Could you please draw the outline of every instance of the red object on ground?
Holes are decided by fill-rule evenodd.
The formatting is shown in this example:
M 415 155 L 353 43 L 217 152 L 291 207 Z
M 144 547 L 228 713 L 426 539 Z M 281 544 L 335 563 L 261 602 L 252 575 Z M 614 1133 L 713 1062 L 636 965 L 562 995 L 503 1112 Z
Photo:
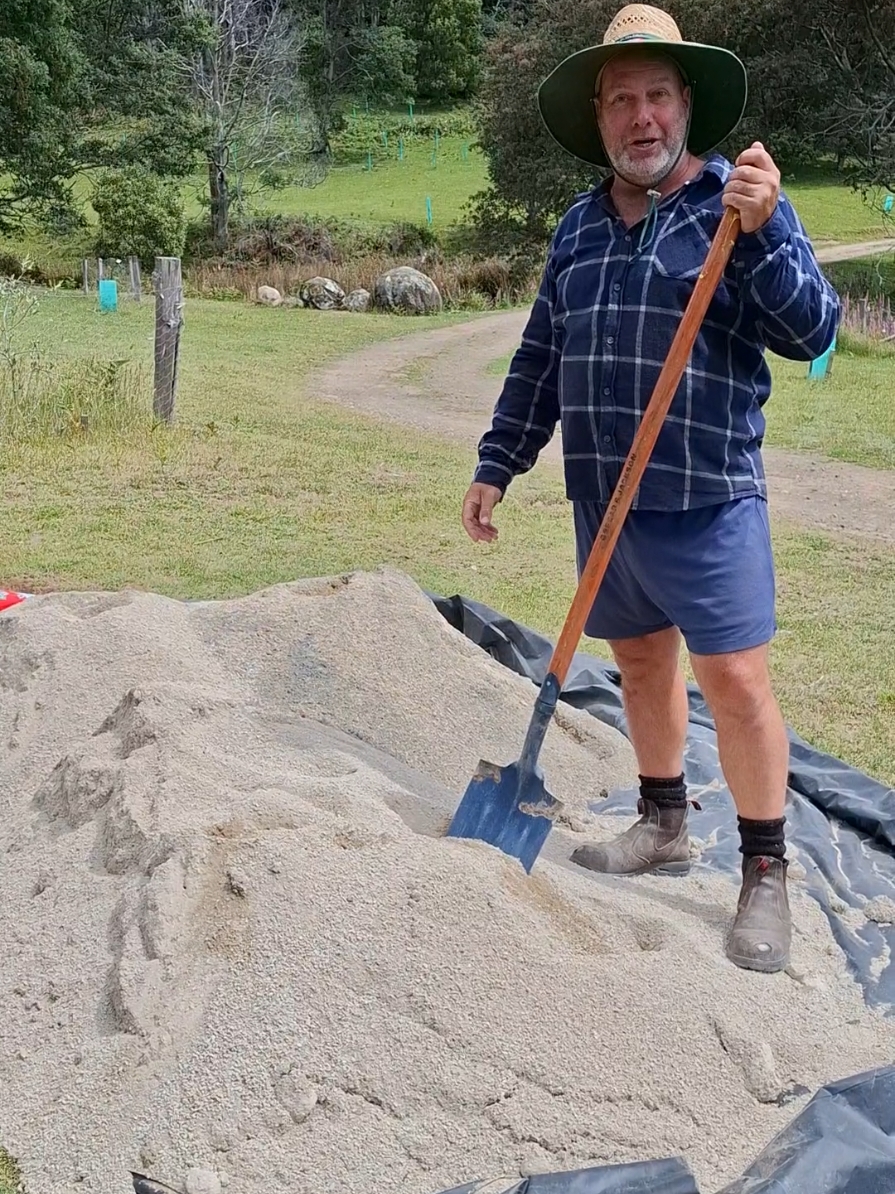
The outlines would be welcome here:
M 19 604 L 27 599 L 27 595 L 14 592 L 10 592 L 0 589 L 0 612 L 11 608 Z

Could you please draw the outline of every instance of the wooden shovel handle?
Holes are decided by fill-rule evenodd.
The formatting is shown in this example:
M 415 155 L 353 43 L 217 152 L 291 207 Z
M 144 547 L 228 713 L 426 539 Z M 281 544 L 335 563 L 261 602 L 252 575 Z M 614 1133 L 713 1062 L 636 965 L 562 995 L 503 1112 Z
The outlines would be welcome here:
M 739 212 L 727 207 L 716 233 L 648 405 L 636 434 L 624 467 L 598 532 L 549 668 L 562 688 L 585 626 L 587 618 L 605 574 L 624 522 L 644 473 L 692 351 L 699 329 L 728 262 L 740 229 Z

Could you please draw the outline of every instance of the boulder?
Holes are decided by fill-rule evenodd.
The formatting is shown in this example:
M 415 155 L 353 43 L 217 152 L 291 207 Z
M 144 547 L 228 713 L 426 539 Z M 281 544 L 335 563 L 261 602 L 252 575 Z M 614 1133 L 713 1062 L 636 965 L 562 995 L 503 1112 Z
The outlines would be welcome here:
M 298 309 L 303 308 L 305 304 L 299 295 L 293 295 L 283 299 L 283 307 L 289 309 Z
M 356 313 L 364 313 L 369 311 L 372 304 L 372 295 L 367 289 L 359 288 L 349 293 L 345 298 L 343 302 L 343 308 L 348 311 Z
M 433 280 L 421 272 L 411 267 L 402 266 L 389 270 L 378 279 L 374 288 L 374 303 L 377 307 L 390 312 L 420 315 L 437 313 L 443 310 L 443 301 L 439 290 Z
M 263 285 L 258 288 L 257 294 L 258 302 L 265 305 L 274 306 L 280 306 L 283 300 L 280 291 L 275 288 L 270 286 Z
M 299 291 L 299 296 L 305 305 L 319 310 L 331 310 L 340 308 L 345 297 L 345 293 L 341 286 L 331 279 L 320 277 L 315 277 L 303 283 Z

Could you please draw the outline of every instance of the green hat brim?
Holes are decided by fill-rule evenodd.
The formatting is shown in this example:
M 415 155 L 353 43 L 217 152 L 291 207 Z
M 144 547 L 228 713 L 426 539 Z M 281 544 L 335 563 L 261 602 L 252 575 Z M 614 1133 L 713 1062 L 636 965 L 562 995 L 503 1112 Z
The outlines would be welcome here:
M 541 116 L 551 136 L 567 151 L 583 161 L 602 168 L 610 167 L 596 124 L 593 101 L 597 75 L 609 60 L 628 49 L 651 49 L 664 54 L 676 61 L 693 87 L 693 106 L 688 145 L 690 152 L 701 155 L 710 151 L 732 133 L 742 118 L 748 94 L 746 67 L 737 56 L 723 48 L 688 42 L 652 40 L 594 46 L 573 54 L 560 63 L 539 87 L 538 102 Z

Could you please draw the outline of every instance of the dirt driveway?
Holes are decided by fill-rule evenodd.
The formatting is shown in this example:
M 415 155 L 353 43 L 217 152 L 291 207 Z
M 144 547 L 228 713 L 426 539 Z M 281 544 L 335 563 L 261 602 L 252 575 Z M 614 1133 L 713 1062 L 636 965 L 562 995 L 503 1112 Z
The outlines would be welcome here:
M 514 312 L 497 314 L 380 344 L 343 359 L 312 380 L 309 395 L 410 428 L 442 435 L 472 449 L 489 422 L 501 379 L 486 372 L 493 361 L 515 350 L 528 313 Z M 772 510 L 788 521 L 834 534 L 857 534 L 895 546 L 895 472 L 813 458 L 805 453 L 766 448 L 764 453 Z M 560 468 L 560 445 L 558 434 L 542 455 L 539 467 Z

